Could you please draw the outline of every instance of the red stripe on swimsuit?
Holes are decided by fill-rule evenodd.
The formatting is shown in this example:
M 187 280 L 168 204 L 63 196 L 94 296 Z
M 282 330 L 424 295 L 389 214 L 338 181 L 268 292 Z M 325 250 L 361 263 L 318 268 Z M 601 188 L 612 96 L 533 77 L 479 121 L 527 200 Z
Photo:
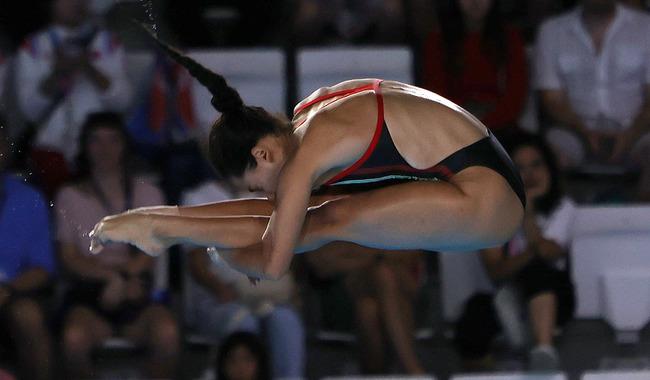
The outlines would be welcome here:
M 296 114 L 314 104 L 336 97 L 334 101 L 364 91 L 373 90 L 376 96 L 378 113 L 375 129 L 371 142 L 362 156 L 353 164 L 327 181 L 324 185 L 327 186 L 343 184 L 363 184 L 376 182 L 400 180 L 434 180 L 450 178 L 454 173 L 444 165 L 438 165 L 425 169 L 417 169 L 408 164 L 397 150 L 393 142 L 384 120 L 384 104 L 380 86 L 382 81 L 378 79 L 370 84 L 350 89 L 338 91 L 318 97 L 301 106 L 296 110 Z

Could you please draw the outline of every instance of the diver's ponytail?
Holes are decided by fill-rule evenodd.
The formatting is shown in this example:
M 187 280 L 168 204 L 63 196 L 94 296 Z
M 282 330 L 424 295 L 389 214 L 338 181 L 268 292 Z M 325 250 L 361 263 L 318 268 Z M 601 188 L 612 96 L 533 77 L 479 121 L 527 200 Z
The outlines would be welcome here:
M 270 134 L 277 135 L 283 135 L 292 133 L 292 129 L 290 124 L 272 115 L 260 107 L 246 106 L 237 91 L 228 85 L 222 76 L 211 71 L 192 59 L 183 54 L 175 48 L 157 37 L 153 31 L 144 24 L 140 24 L 164 51 L 172 58 L 187 69 L 193 77 L 209 90 L 212 95 L 211 102 L 214 108 L 223 113 L 212 125 L 209 140 L 209 152 L 210 160 L 220 177 L 224 179 L 242 176 L 246 169 L 256 167 L 256 158 L 252 156 L 251 151 L 261 138 Z
M 227 84 L 224 77 L 206 68 L 202 65 L 159 38 L 151 29 L 144 24 L 140 24 L 161 48 L 172 58 L 187 69 L 193 77 L 209 90 L 212 95 L 211 104 L 215 109 L 223 114 L 231 114 L 243 111 L 245 106 L 238 92 Z

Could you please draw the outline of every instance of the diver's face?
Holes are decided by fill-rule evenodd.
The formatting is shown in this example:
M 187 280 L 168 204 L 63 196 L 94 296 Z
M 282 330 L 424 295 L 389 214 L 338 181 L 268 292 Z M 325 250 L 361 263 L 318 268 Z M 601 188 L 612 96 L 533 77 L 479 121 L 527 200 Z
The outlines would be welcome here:
M 242 176 L 233 180 L 233 184 L 241 190 L 247 190 L 254 193 L 264 193 L 270 200 L 274 199 L 278 184 L 281 171 L 286 161 L 286 148 L 281 137 L 269 135 L 260 139 L 256 145 L 251 150 L 251 154 L 256 161 L 256 166 L 251 168 L 246 169 Z
M 254 193 L 262 193 L 270 200 L 274 200 L 278 184 L 278 180 L 282 166 L 277 163 L 259 162 L 256 167 L 247 169 L 246 170 L 241 178 L 235 180 L 235 186 L 241 190 L 245 190 Z

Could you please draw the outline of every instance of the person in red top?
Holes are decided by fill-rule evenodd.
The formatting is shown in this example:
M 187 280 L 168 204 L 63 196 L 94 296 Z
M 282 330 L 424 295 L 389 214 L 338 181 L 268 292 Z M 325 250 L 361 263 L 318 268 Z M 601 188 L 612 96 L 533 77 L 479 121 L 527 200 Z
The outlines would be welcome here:
M 464 108 L 477 117 L 497 135 L 501 135 L 516 125 L 525 104 L 528 90 L 528 77 L 524 41 L 519 31 L 503 22 L 499 10 L 499 0 L 448 0 L 439 6 L 439 27 L 432 31 L 425 41 L 423 48 L 423 86 L 451 100 Z

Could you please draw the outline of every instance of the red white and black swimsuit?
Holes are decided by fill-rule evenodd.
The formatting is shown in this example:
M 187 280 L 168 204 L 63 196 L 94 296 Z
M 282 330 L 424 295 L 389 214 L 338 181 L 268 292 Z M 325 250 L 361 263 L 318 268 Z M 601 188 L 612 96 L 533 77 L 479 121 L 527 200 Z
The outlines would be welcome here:
M 434 166 L 424 169 L 417 169 L 408 164 L 396 148 L 384 120 L 383 98 L 380 85 L 382 80 L 375 80 L 373 83 L 355 88 L 338 91 L 316 98 L 296 109 L 296 114 L 312 105 L 334 97 L 345 97 L 362 91 L 373 90 L 376 96 L 378 108 L 377 122 L 374 134 L 369 146 L 363 155 L 353 164 L 326 182 L 324 186 L 379 184 L 384 182 L 391 183 L 403 181 L 424 181 L 449 180 L 453 175 L 470 166 L 481 166 L 490 168 L 504 177 L 515 192 L 524 206 L 526 202 L 523 185 L 518 171 L 501 145 L 491 133 L 486 137 L 453 153 Z

